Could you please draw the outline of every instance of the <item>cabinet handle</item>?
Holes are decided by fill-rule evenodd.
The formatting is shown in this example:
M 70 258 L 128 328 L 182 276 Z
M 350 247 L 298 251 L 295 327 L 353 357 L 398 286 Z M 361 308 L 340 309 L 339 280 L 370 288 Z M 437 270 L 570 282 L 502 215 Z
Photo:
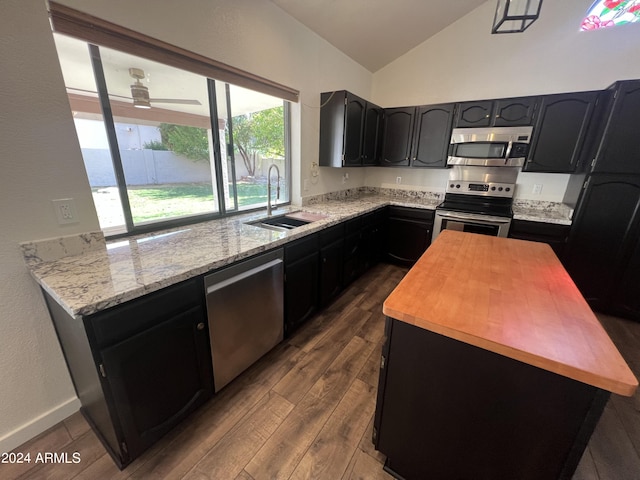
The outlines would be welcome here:
M 205 324 L 202 322 L 201 322 L 197 324 L 196 328 L 201 331 L 202 330 L 205 328 Z
M 323 263 L 326 263 L 327 261 L 327 259 L 325 258 L 323 258 Z

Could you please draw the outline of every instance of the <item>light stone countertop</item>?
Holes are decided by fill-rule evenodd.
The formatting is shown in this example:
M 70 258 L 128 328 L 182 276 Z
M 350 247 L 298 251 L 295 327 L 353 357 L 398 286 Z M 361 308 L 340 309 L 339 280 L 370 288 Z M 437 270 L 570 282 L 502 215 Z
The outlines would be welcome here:
M 289 231 L 281 232 L 245 224 L 265 216 L 265 212 L 241 215 L 105 242 L 98 235 L 84 234 L 80 239 L 89 247 L 79 253 L 50 260 L 38 252 L 46 250 L 36 242 L 24 243 L 22 247 L 32 276 L 71 316 L 78 317 L 94 313 L 190 278 L 209 272 L 240 260 L 283 245 L 288 242 L 387 205 L 394 205 L 433 210 L 442 201 L 440 197 L 413 198 L 385 195 L 363 195 L 356 198 L 343 198 L 310 205 L 281 207 L 274 211 L 274 215 L 297 211 L 323 214 L 325 218 Z M 62 239 L 52 239 L 49 243 L 60 244 Z M 536 221 L 554 220 L 538 216 Z

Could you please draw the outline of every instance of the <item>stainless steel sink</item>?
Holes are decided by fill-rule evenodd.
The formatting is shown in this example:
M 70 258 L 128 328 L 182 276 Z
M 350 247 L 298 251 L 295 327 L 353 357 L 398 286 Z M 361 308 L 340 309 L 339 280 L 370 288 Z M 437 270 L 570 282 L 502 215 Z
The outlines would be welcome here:
M 281 231 L 288 231 L 307 224 L 312 223 L 312 220 L 303 220 L 298 218 L 294 218 L 288 215 L 279 215 L 281 216 L 269 217 L 249 222 L 247 224 L 259 227 Z

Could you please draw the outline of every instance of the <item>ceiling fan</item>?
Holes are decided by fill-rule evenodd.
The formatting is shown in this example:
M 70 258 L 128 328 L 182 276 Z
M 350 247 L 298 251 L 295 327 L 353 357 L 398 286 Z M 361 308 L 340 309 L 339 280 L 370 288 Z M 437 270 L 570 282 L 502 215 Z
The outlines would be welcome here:
M 201 105 L 200 101 L 193 99 L 172 99 L 150 98 L 148 87 L 141 83 L 141 79 L 146 78 L 143 69 L 133 68 L 129 68 L 129 75 L 135 79 L 135 83 L 130 86 L 134 107 L 141 108 L 151 108 L 151 102 L 158 103 L 167 103 L 191 105 Z

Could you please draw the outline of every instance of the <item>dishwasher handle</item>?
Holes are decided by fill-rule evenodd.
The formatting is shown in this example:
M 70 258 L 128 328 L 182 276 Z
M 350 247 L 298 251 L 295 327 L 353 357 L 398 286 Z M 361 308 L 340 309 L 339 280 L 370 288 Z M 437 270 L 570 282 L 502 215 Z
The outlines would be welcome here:
M 212 285 L 207 285 L 207 289 L 206 291 L 207 295 L 220 289 L 232 284 L 240 281 L 253 275 L 276 266 L 284 262 L 280 259 L 275 259 L 273 260 L 238 274 L 232 277 Z M 205 283 L 207 280 L 205 278 Z

